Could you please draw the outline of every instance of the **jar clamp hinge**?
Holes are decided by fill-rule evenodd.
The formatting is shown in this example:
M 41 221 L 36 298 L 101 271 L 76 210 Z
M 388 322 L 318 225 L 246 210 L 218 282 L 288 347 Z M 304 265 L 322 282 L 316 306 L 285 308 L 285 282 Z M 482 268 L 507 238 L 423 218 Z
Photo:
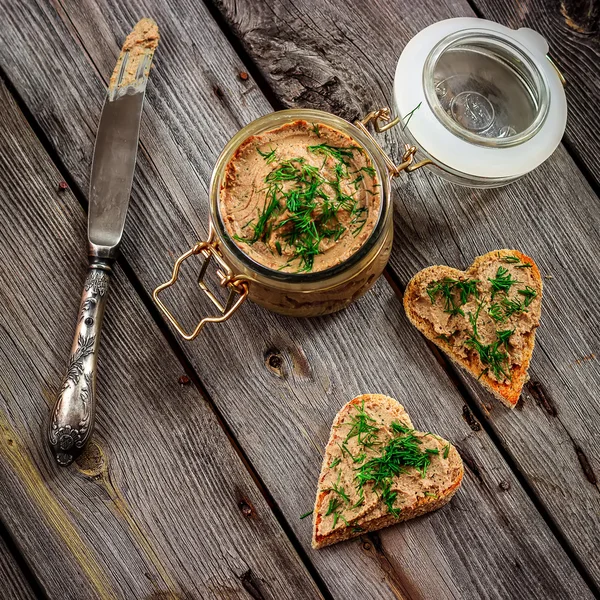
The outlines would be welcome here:
M 372 123 L 377 133 L 382 133 L 390 129 L 400 123 L 401 119 L 397 117 L 390 121 L 390 108 L 386 107 L 375 111 L 373 111 L 366 115 L 363 119 L 355 121 L 355 125 L 366 135 L 381 153 L 385 161 L 391 176 L 396 178 L 403 171 L 411 172 L 428 164 L 433 164 L 431 160 L 427 159 L 414 163 L 414 156 L 417 151 L 417 147 L 405 144 L 401 163 L 397 165 L 387 154 L 367 128 L 368 123 Z
M 211 233 L 208 241 L 198 242 L 189 250 L 178 258 L 175 262 L 170 280 L 157 287 L 153 292 L 153 298 L 159 308 L 184 339 L 190 341 L 196 338 L 206 323 L 219 323 L 228 319 L 241 305 L 247 299 L 249 288 L 249 282 L 244 278 L 233 274 L 232 270 L 225 262 L 218 250 L 211 227 Z M 187 333 L 183 327 L 163 302 L 158 297 L 161 292 L 175 284 L 178 278 L 182 263 L 190 257 L 201 253 L 204 259 L 198 280 L 198 285 L 220 312 L 222 316 L 205 317 L 199 322 L 191 333 Z M 218 263 L 217 269 L 220 285 L 229 289 L 227 301 L 223 304 L 208 287 L 204 280 L 208 267 L 213 259 Z

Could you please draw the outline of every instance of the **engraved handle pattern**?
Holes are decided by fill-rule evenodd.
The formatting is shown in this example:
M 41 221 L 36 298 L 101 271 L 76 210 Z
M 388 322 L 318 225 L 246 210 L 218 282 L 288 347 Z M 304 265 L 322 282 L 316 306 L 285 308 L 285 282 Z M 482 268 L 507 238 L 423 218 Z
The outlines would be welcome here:
M 108 293 L 112 261 L 92 259 L 84 287 L 75 335 L 66 373 L 55 405 L 51 414 L 48 435 L 51 448 L 59 465 L 68 466 L 82 451 L 92 434 L 95 415 L 95 388 L 97 359 L 102 321 Z

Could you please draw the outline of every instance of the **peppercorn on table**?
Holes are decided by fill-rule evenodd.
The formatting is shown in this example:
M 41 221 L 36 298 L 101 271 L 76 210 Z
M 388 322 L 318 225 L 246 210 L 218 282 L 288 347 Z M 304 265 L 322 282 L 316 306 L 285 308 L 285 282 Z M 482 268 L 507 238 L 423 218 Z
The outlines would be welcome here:
M 574 2 L 525 4 L 516 0 L 429 0 L 419 3 L 346 0 L 274 1 L 43 0 L 1 1 L 0 240 L 0 597 L 68 599 L 266 598 L 593 598 L 600 591 L 600 458 L 598 257 L 600 253 L 598 84 L 598 11 Z M 485 190 L 455 186 L 422 169 L 393 181 L 394 242 L 385 276 L 347 310 L 306 320 L 280 316 L 249 303 L 227 323 L 207 326 L 193 343 L 181 343 L 151 298 L 152 291 L 169 276 L 174 259 L 207 235 L 209 179 L 221 150 L 238 130 L 255 119 L 281 108 L 319 108 L 351 121 L 392 102 L 393 72 L 403 46 L 420 30 L 439 19 L 479 16 L 515 28 L 529 26 L 548 38 L 551 58 L 566 77 L 569 118 L 563 143 L 545 164 L 508 187 Z M 68 469 L 57 466 L 45 444 L 46 420 L 61 382 L 86 267 L 86 212 L 92 151 L 105 90 L 124 38 L 139 18 L 155 18 L 162 34 L 147 92 L 131 204 L 104 328 L 99 364 L 97 428 L 84 454 Z M 452 501 L 438 512 L 316 551 L 311 548 L 311 517 L 322 459 L 333 417 L 348 400 L 367 391 L 398 398 L 419 431 L 434 431 L 457 447 L 465 466 L 464 482 Z M 535 259 L 544 279 L 542 314 L 528 382 L 514 411 L 507 409 L 427 342 L 407 320 L 401 303 L 404 286 L 419 269 L 438 263 L 465 270 L 477 256 L 498 248 L 517 248 Z M 184 323 L 196 323 L 205 303 L 196 285 L 167 299 Z M 391 130 L 379 139 L 393 157 L 402 154 L 402 131 Z M 182 278 L 194 283 L 201 261 L 182 268 Z

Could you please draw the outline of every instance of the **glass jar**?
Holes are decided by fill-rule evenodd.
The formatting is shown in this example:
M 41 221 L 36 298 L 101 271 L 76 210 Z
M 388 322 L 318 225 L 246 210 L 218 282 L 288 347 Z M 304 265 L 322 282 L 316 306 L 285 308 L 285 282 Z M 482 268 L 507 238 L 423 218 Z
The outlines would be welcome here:
M 548 44 L 541 35 L 529 29 L 512 30 L 496 23 L 474 18 L 457 18 L 438 22 L 421 31 L 404 48 L 397 66 L 394 85 L 394 96 L 400 122 L 404 123 L 404 136 L 418 148 L 419 157 L 429 160 L 428 168 L 449 181 L 472 187 L 495 187 L 512 182 L 536 168 L 552 154 L 560 142 L 566 125 L 567 111 L 563 77 L 548 56 Z
M 223 321 L 230 317 L 247 298 L 271 311 L 295 317 L 304 317 L 328 314 L 342 309 L 361 296 L 376 282 L 386 266 L 391 250 L 393 238 L 393 225 L 390 181 L 396 168 L 362 123 L 352 124 L 337 116 L 322 111 L 303 109 L 293 109 L 275 112 L 255 120 L 237 133 L 228 143 L 218 159 L 212 175 L 210 187 L 210 217 L 209 240 L 198 243 L 176 261 L 171 279 L 153 292 L 155 302 L 183 337 L 188 340 L 194 339 L 206 323 Z M 379 213 L 372 231 L 362 245 L 345 261 L 325 270 L 306 273 L 289 273 L 268 268 L 252 259 L 231 238 L 224 224 L 220 208 L 220 193 L 228 163 L 239 147 L 250 137 L 299 120 L 326 125 L 350 137 L 366 152 L 376 172 L 380 187 L 380 200 Z M 204 260 L 199 277 L 199 284 L 221 314 L 203 318 L 192 332 L 187 333 L 159 297 L 160 292 L 174 284 L 178 277 L 181 264 L 192 255 L 202 255 Z M 208 288 L 204 278 L 212 261 L 216 263 L 220 284 L 229 290 L 228 300 L 223 304 Z M 407 164 L 413 161 L 411 154 Z

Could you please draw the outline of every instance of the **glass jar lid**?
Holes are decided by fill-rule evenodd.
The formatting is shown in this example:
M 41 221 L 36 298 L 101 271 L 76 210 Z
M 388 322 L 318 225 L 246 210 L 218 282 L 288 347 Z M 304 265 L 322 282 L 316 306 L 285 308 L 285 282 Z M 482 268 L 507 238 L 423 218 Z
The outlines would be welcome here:
M 459 174 L 480 178 L 513 178 L 531 171 L 550 156 L 562 138 L 566 122 L 566 100 L 559 73 L 547 57 L 548 48 L 545 38 L 531 30 L 522 29 L 515 31 L 490 21 L 468 18 L 458 18 L 439 22 L 423 30 L 408 43 L 399 59 L 395 80 L 395 99 L 400 117 L 413 140 L 439 165 Z

